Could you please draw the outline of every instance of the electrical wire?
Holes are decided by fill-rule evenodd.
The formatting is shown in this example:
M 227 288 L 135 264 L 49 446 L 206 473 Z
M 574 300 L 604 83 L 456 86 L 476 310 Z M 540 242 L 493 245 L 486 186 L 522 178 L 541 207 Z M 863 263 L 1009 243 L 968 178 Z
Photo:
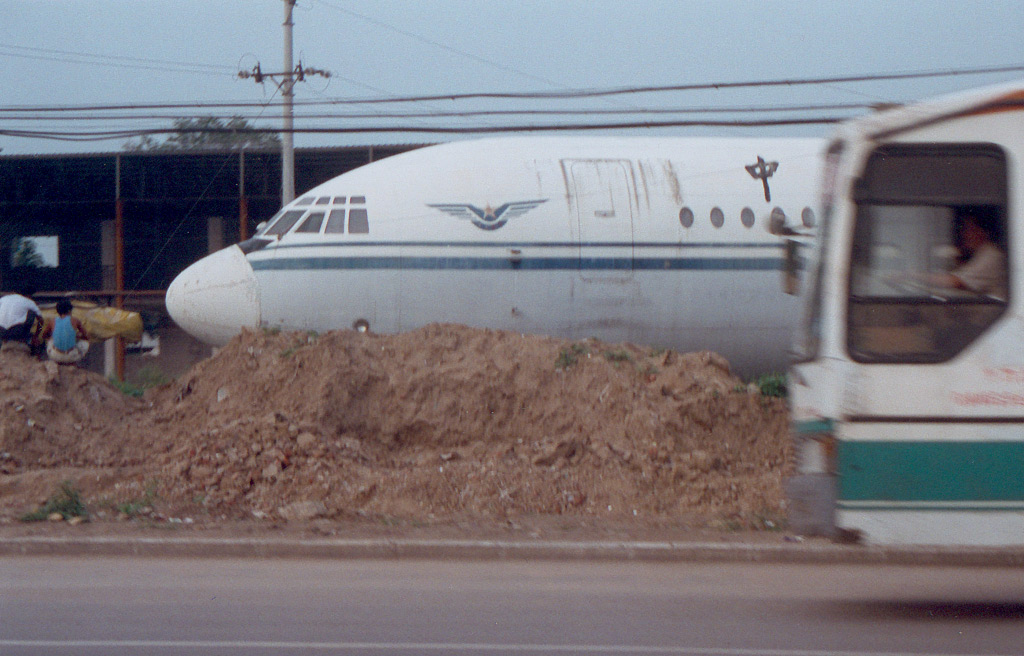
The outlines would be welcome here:
M 753 88 L 808 86 L 979 75 L 1018 72 L 1024 72 L 1024 64 L 988 67 L 826 77 L 703 83 L 679 85 L 662 85 L 623 87 L 606 89 L 582 89 L 548 92 L 480 92 L 384 97 L 352 98 L 338 98 L 310 101 L 295 101 L 293 105 L 345 105 L 402 103 L 447 100 L 490 99 L 575 99 L 617 95 Z M 0 113 L 20 111 L 49 112 L 137 110 L 146 109 L 196 109 L 264 107 L 264 103 L 253 101 L 236 101 L 232 102 L 167 102 L 163 103 L 68 105 L 0 106 Z M 279 102 L 269 106 L 279 106 Z
M 0 44 L 0 56 L 50 61 L 57 61 L 66 63 L 95 65 L 122 68 L 219 75 L 235 75 L 238 71 L 232 66 L 208 64 L 190 62 L 177 62 L 164 60 L 113 55 L 108 55 L 6 44 Z
M 877 103 L 835 103 L 823 104 L 776 106 L 735 106 L 620 109 L 527 109 L 412 112 L 364 112 L 295 114 L 295 120 L 349 119 L 462 118 L 480 116 L 535 116 L 626 115 L 634 114 L 643 115 L 750 113 L 774 113 L 808 111 L 862 110 L 877 108 Z M 88 115 L 62 115 L 58 120 L 69 122 L 77 121 L 134 120 L 183 120 L 201 118 L 197 115 L 169 114 L 92 114 Z M 202 118 L 211 117 L 225 120 L 235 118 L 250 120 L 264 118 L 265 111 L 258 114 L 225 114 L 217 115 L 203 114 Z M 2 117 L 6 121 L 50 121 L 55 119 L 41 118 L 31 113 L 23 115 L 9 114 Z
M 675 127 L 771 127 L 805 125 L 827 125 L 843 121 L 844 117 L 819 116 L 803 118 L 721 121 L 709 120 L 686 120 L 575 124 L 563 125 L 551 124 L 460 127 L 440 126 L 408 126 L 324 127 L 295 127 L 287 132 L 296 134 L 414 133 L 469 134 L 608 130 L 623 129 L 645 129 Z M 62 131 L 0 130 L 0 135 L 6 136 L 67 141 L 97 141 L 130 138 L 156 134 L 183 133 L 265 134 L 285 132 L 279 128 L 253 128 L 242 129 L 211 129 L 165 128 L 113 131 L 86 131 L 74 132 Z

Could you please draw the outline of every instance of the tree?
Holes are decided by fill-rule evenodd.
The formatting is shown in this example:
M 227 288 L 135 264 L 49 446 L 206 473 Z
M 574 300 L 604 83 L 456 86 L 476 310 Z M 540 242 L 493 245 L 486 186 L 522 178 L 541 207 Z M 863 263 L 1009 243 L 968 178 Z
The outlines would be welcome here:
M 175 131 L 161 141 L 150 135 L 145 135 L 124 144 L 124 149 L 131 151 L 188 151 L 248 149 L 275 149 L 280 147 L 280 138 L 276 133 L 246 132 L 255 128 L 245 119 L 236 116 L 226 120 L 219 117 L 208 116 L 204 117 L 174 119 L 172 124 Z
M 37 268 L 45 265 L 42 257 L 38 252 L 32 239 L 26 238 L 20 238 L 12 241 L 12 253 L 11 264 L 15 267 L 33 267 Z

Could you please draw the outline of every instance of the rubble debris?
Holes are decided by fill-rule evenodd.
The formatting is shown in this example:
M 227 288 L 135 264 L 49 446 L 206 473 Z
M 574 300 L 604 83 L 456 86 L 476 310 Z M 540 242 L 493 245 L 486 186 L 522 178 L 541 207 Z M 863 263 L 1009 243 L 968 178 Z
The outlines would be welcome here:
M 25 512 L 63 480 L 72 480 L 91 507 L 114 506 L 150 495 L 162 516 L 287 521 L 392 518 L 415 521 L 510 521 L 527 516 L 624 517 L 636 522 L 694 521 L 780 524 L 786 514 L 781 481 L 790 460 L 786 407 L 730 374 L 728 363 L 715 353 L 677 353 L 625 344 L 601 344 L 450 325 L 433 325 L 395 336 L 339 330 L 328 334 L 245 332 L 180 378 L 137 399 L 125 397 L 99 376 L 73 367 L 56 371 L 18 351 L 0 352 L 0 519 Z M 564 352 L 617 355 L 576 358 L 572 366 L 560 366 Z

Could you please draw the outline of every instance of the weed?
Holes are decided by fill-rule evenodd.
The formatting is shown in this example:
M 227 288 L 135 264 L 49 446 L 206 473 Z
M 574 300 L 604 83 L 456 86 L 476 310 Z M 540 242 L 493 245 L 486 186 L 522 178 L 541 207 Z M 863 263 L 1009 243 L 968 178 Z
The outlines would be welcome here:
M 781 398 L 786 398 L 788 395 L 788 382 L 786 374 L 777 372 L 763 375 L 754 382 L 758 387 L 762 396 Z
M 146 390 L 164 385 L 173 380 L 156 367 L 148 366 L 139 370 L 136 375 L 136 382 L 132 382 L 127 380 L 122 381 L 113 376 L 108 377 L 108 382 L 123 394 L 135 398 L 141 398 L 144 394 Z
M 633 359 L 630 353 L 624 350 L 619 350 L 617 351 L 607 351 L 604 353 L 604 357 L 611 362 L 631 362 Z
M 143 395 L 145 390 L 143 388 L 128 381 L 122 381 L 117 379 L 116 376 L 111 375 L 108 379 L 109 383 L 123 394 L 130 397 L 137 398 L 141 398 Z
M 590 354 L 585 345 L 577 343 L 561 350 L 556 360 L 555 365 L 556 369 L 567 369 L 577 363 L 580 356 Z
M 139 385 L 144 389 L 148 389 L 162 386 L 174 380 L 156 366 L 147 366 L 142 368 L 137 372 L 136 376 Z
M 642 366 L 638 366 L 639 373 L 645 377 L 651 378 L 657 375 L 660 371 L 658 367 L 651 363 L 647 363 Z
M 319 334 L 315 331 L 307 331 L 304 342 L 298 342 L 287 348 L 280 353 L 280 357 L 284 359 L 288 359 L 297 352 L 297 351 L 305 346 L 315 344 L 319 338 Z
M 147 485 L 144 493 L 142 497 L 115 505 L 114 510 L 129 517 L 134 517 L 141 513 L 144 509 L 152 507 L 157 498 L 155 481 L 151 481 Z
M 61 483 L 58 491 L 48 499 L 35 511 L 21 516 L 20 520 L 26 522 L 47 520 L 52 513 L 60 513 L 65 520 L 74 517 L 88 518 L 88 512 L 79 491 L 71 481 L 66 480 Z
M 274 336 L 279 335 L 281 331 L 280 327 L 272 327 L 264 325 L 261 328 L 264 335 L 270 336 Z

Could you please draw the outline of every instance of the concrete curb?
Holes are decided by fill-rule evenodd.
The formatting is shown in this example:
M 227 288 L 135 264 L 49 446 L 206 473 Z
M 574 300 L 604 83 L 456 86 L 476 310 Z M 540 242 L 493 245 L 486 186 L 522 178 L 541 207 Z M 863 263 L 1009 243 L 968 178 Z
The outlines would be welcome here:
M 647 562 L 746 562 L 788 564 L 864 564 L 1017 567 L 1024 565 L 1024 548 L 880 547 L 830 544 L 825 542 L 769 544 L 706 542 L 550 541 L 442 540 L 422 539 L 269 539 L 106 537 L 9 537 L 0 539 L 0 556 L 214 557 L 255 558 L 395 559 L 558 560 L 584 561 L 611 560 Z

